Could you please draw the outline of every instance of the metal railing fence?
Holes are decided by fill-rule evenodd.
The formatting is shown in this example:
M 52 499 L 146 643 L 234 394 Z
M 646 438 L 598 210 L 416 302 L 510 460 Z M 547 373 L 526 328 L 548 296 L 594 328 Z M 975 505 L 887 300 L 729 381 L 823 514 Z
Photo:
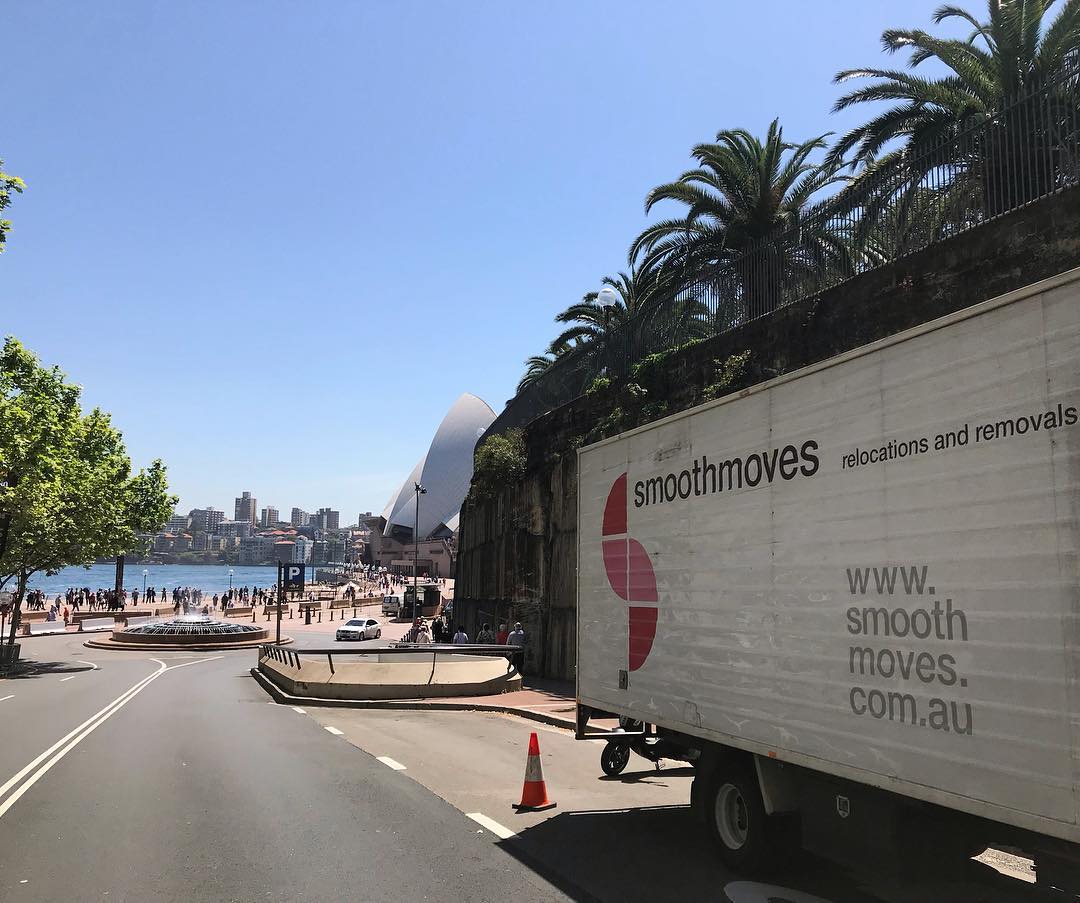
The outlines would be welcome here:
M 1030 89 L 993 111 L 972 110 L 965 122 L 918 141 L 854 178 L 845 188 L 802 214 L 797 225 L 736 255 L 695 261 L 689 252 L 678 264 L 685 272 L 680 289 L 606 331 L 604 335 L 566 353 L 512 399 L 487 434 L 518 426 L 582 394 L 597 375 L 623 378 L 647 355 L 668 350 L 690 341 L 725 333 L 885 264 L 976 227 L 1080 182 L 1080 64 L 1075 60 L 1054 79 Z

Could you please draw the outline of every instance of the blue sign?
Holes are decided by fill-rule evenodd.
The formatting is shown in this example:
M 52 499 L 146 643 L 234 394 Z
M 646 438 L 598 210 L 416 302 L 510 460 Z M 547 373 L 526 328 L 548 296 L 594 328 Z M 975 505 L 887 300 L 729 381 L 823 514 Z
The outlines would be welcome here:
M 304 583 L 305 566 L 300 563 L 295 564 L 285 564 L 281 565 L 282 571 L 282 580 L 283 588 L 287 591 L 303 591 Z

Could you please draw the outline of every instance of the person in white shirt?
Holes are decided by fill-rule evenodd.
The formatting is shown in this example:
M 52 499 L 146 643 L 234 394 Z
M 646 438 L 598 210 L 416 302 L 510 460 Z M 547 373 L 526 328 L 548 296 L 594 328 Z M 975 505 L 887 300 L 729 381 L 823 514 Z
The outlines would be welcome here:
M 461 645 L 470 643 L 468 636 L 465 632 L 462 625 L 459 625 L 453 639 L 453 644 Z
M 519 673 L 523 673 L 524 657 L 525 634 L 519 621 L 514 624 L 514 630 L 510 632 L 507 638 L 507 644 L 513 646 L 517 647 L 518 651 L 513 654 L 513 662 L 515 667 Z

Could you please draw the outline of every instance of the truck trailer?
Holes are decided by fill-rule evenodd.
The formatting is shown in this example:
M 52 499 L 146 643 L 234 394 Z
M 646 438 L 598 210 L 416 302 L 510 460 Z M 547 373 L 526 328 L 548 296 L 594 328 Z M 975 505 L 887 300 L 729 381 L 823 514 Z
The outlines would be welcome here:
M 992 843 L 1015 845 L 1034 857 L 1039 881 L 1075 888 L 1080 851 L 1080 583 L 1077 554 L 1080 507 L 1080 276 L 1078 269 L 586 447 L 578 451 L 578 737 L 606 737 L 611 748 L 650 744 L 695 766 L 690 802 L 730 866 L 746 872 L 765 867 L 799 843 L 842 859 L 880 850 L 969 857 Z M 589 725 L 597 715 L 619 716 L 622 729 L 603 732 Z

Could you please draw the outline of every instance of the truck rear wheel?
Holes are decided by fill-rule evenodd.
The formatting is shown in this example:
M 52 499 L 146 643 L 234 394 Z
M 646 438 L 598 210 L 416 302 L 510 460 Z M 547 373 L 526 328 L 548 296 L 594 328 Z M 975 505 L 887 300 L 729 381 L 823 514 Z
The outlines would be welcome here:
M 765 811 L 756 775 L 751 769 L 736 766 L 731 768 L 722 767 L 710 777 L 705 788 L 703 808 L 711 833 L 718 847 L 720 857 L 725 864 L 737 872 L 754 873 L 773 863 L 785 849 L 783 826 L 779 817 L 770 817 Z

